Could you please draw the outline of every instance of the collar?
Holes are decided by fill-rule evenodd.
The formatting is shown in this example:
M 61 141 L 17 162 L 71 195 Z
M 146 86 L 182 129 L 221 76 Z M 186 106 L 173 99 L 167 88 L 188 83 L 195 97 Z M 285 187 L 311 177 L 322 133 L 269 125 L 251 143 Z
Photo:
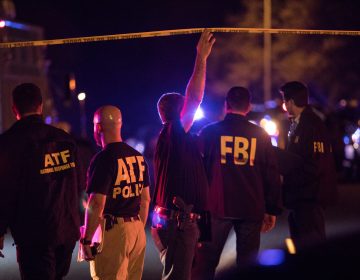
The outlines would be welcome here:
M 27 122 L 34 123 L 41 123 L 45 122 L 43 120 L 43 116 L 38 114 L 32 114 L 34 115 L 29 115 L 25 117 L 24 117 L 17 121 L 17 122 L 22 123 L 29 123 Z
M 227 113 L 224 119 L 225 120 L 248 120 L 247 117 L 240 114 L 228 113 Z

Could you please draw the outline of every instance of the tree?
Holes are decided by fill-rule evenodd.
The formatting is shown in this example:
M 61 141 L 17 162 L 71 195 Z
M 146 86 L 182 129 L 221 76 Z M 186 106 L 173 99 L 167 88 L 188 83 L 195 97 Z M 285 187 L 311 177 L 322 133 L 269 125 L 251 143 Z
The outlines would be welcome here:
M 342 96 L 349 97 L 354 90 L 359 87 L 360 81 L 357 72 L 342 63 L 352 52 L 352 58 L 360 63 L 360 57 L 351 46 L 352 40 L 347 37 L 342 37 L 311 35 L 272 35 L 272 94 L 275 98 L 278 94 L 278 89 L 285 81 L 300 80 L 309 85 L 313 96 L 325 105 L 333 105 Z M 247 87 L 252 91 L 255 102 L 263 102 L 263 34 L 247 34 L 239 33 L 237 34 L 219 34 L 216 47 L 212 55 L 212 64 L 209 68 L 209 88 L 212 93 L 218 95 L 224 95 L 231 86 L 242 85 Z M 341 26 L 341 22 L 347 19 L 332 11 L 329 1 L 297 0 L 272 0 L 272 28 L 330 29 L 329 22 L 336 23 Z M 243 1 L 243 13 L 229 15 L 226 20 L 228 26 L 241 27 L 262 27 L 263 21 L 263 0 Z M 343 80 L 348 81 L 345 86 Z

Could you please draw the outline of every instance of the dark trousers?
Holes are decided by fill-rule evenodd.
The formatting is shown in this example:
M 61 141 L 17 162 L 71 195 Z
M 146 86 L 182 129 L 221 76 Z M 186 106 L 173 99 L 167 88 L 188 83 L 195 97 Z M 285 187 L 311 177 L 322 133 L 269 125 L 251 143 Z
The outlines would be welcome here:
M 221 219 L 212 217 L 212 241 L 202 243 L 202 246 L 196 250 L 195 260 L 192 272 L 192 280 L 202 279 L 207 280 L 214 279 L 215 275 L 215 271 L 220 259 L 221 254 L 231 228 L 233 227 L 236 235 L 236 246 L 237 256 L 236 261 L 238 269 L 243 269 L 255 263 L 260 244 L 260 233 L 262 221 L 255 222 L 253 221 L 238 220 L 232 219 Z
M 62 279 L 69 271 L 73 250 L 75 246 L 74 242 L 71 243 L 54 247 L 31 245 L 17 245 L 17 259 L 19 266 L 21 278 L 23 280 L 55 280 Z
M 199 236 L 199 229 L 196 222 L 185 222 L 183 230 L 180 230 L 177 226 L 177 222 L 173 219 L 167 221 L 166 228 L 156 228 L 152 227 L 151 232 L 155 244 L 160 253 L 160 258 L 163 265 L 163 270 L 162 279 L 177 280 L 187 280 L 191 279 L 191 269 L 195 252 L 195 250 Z
M 294 243 L 297 250 L 301 250 L 303 249 L 326 241 L 325 225 L 323 209 L 320 205 L 313 203 L 304 203 L 290 210 L 288 218 L 289 227 L 290 231 L 290 235 Z

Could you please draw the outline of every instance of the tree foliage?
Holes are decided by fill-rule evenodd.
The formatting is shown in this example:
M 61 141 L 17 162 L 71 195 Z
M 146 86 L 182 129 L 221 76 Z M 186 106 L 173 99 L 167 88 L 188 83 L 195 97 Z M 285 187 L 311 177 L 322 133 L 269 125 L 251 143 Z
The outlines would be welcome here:
M 339 98 L 348 98 L 357 96 L 360 83 L 359 71 L 360 57 L 356 48 L 360 43 L 360 38 L 341 37 L 337 36 L 303 35 L 272 35 L 272 97 L 278 96 L 278 89 L 285 81 L 300 80 L 309 85 L 312 95 L 323 105 L 334 105 Z M 263 34 L 245 34 L 239 33 L 237 34 L 217 34 L 217 43 L 212 55 L 212 64 L 209 68 L 209 90 L 216 95 L 224 95 L 231 86 L 242 85 L 248 87 L 253 93 L 255 103 L 263 101 Z M 272 0 L 272 28 L 324 29 L 346 29 L 340 26 L 349 18 L 343 15 L 349 11 L 339 4 L 332 4 L 328 1 L 298 0 Z M 227 26 L 238 27 L 263 27 L 263 0 L 254 0 L 252 1 L 243 1 L 243 12 L 239 14 L 232 14 L 227 16 Z

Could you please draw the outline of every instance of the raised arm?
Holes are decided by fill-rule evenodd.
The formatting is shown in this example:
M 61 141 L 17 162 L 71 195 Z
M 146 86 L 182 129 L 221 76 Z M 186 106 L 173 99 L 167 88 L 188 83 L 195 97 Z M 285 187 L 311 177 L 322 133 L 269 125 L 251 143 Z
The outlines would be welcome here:
M 211 51 L 213 45 L 215 41 L 215 39 L 210 31 L 206 30 L 202 34 L 199 41 L 197 45 L 197 54 L 195 62 L 194 70 L 186 88 L 185 99 L 184 105 L 181 114 L 181 121 L 185 132 L 188 132 L 191 128 L 196 111 L 202 100 L 204 94 L 206 75 L 206 65 L 207 59 Z

